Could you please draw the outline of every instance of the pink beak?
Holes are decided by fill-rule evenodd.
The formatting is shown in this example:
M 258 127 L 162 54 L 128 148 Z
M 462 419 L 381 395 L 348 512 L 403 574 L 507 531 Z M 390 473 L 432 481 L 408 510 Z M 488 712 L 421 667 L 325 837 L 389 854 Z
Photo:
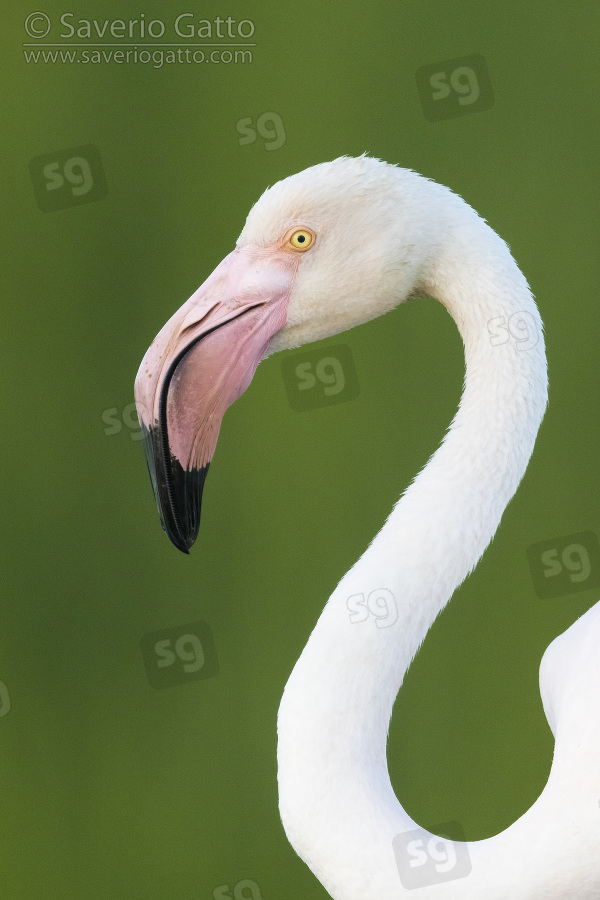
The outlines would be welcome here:
M 274 246 L 263 248 L 250 246 L 231 252 L 160 331 L 145 355 L 136 378 L 135 397 L 153 489 L 164 530 L 177 548 L 188 553 L 198 534 L 203 486 L 215 448 L 223 415 L 228 407 L 246 390 L 274 334 L 285 325 L 289 299 L 299 264 L 300 254 Z

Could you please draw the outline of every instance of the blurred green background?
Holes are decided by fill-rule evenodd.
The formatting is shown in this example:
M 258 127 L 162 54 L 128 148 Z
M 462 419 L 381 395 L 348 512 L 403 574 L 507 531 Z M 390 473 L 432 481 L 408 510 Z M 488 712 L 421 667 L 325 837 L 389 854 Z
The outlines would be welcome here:
M 374 536 L 405 486 L 436 448 L 458 404 L 463 376 L 462 346 L 454 324 L 437 302 L 422 299 L 324 344 L 350 347 L 361 391 L 356 399 L 297 412 L 288 403 L 279 355 L 262 363 L 246 395 L 227 414 L 205 492 L 201 537 L 189 559 L 174 550 L 160 528 L 131 406 L 136 369 L 155 333 L 234 245 L 248 210 L 268 184 L 310 165 L 344 154 L 370 153 L 448 184 L 478 210 L 509 244 L 535 292 L 546 327 L 552 400 L 527 474 L 488 553 L 432 629 L 396 703 L 388 751 L 393 785 L 410 814 L 424 826 L 456 819 L 470 840 L 487 837 L 506 827 L 533 803 L 548 777 L 553 743 L 539 700 L 537 670 L 545 646 L 600 597 L 596 588 L 539 599 L 526 556 L 530 545 L 598 529 L 598 310 L 596 41 L 600 11 L 592 1 L 525 6 L 518 0 L 485 7 L 471 0 L 279 4 L 271 1 L 170 5 L 149 2 L 43 3 L 53 28 L 45 39 L 28 39 L 23 22 L 35 8 L 16 0 L 5 11 L 2 46 L 3 134 L 1 395 L 3 491 L 0 681 L 5 685 L 0 713 L 2 898 L 211 900 L 223 896 L 278 898 L 325 898 L 325 892 L 288 845 L 278 817 L 276 783 L 276 712 L 285 681 L 332 589 Z M 229 16 L 254 23 L 252 62 L 210 64 L 26 63 L 22 44 L 58 41 L 62 13 L 81 19 L 161 19 L 172 42 L 174 17 L 191 11 L 192 21 Z M 219 675 L 156 690 L 148 681 L 139 641 L 202 620 L 210 626 L 218 658 Z M 415 78 L 417 69 L 474 54 L 484 57 L 493 89 L 493 106 L 435 121 L 426 118 Z M 70 149 L 92 144 L 99 152 L 108 192 L 92 202 L 68 201 L 81 169 L 64 170 Z M 46 183 L 28 169 L 31 160 L 56 153 L 68 206 L 44 212 L 35 200 Z M 255 122 L 266 112 L 275 113 L 254 141 L 241 143 L 240 119 Z

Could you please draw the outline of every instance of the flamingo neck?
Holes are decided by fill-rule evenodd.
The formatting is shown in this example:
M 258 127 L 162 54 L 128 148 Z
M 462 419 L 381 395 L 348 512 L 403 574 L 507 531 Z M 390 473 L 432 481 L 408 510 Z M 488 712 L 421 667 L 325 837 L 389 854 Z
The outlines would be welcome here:
M 280 812 L 289 840 L 335 900 L 390 900 L 413 895 L 402 885 L 393 848 L 394 838 L 418 827 L 395 798 L 387 770 L 386 743 L 392 707 L 406 671 L 433 621 L 484 552 L 525 471 L 547 401 L 547 380 L 542 325 L 528 286 L 503 241 L 465 204 L 452 194 L 449 213 L 436 240 L 435 260 L 424 267 L 417 289 L 441 300 L 456 321 L 465 346 L 466 378 L 459 409 L 441 446 L 401 498 L 372 544 L 339 584 L 327 604 L 285 688 L 278 719 Z M 495 851 L 484 841 L 480 853 L 470 852 L 474 871 L 468 878 L 422 888 L 419 898 L 505 898 L 510 885 L 518 884 L 514 848 Z

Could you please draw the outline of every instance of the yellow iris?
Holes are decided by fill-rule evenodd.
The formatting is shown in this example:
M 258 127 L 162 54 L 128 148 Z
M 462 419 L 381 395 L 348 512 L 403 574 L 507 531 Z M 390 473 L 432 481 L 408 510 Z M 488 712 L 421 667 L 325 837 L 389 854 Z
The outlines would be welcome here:
M 302 251 L 308 250 L 313 244 L 315 240 L 315 234 L 307 229 L 300 229 L 293 232 L 289 239 L 289 242 L 294 249 Z

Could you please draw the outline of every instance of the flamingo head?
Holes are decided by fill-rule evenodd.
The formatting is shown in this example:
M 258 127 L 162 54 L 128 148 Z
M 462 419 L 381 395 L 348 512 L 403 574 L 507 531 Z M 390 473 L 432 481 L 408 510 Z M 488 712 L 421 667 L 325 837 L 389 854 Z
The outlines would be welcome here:
M 410 172 L 364 156 L 320 164 L 283 180 L 266 190 L 251 210 L 235 248 L 162 328 L 144 357 L 136 379 L 135 396 L 151 479 L 163 527 L 176 547 L 186 553 L 197 537 L 203 487 L 225 410 L 246 390 L 261 359 L 273 352 L 331 336 L 392 309 L 413 292 L 424 260 L 418 253 L 427 224 L 415 201 L 414 178 L 424 185 L 430 182 Z

